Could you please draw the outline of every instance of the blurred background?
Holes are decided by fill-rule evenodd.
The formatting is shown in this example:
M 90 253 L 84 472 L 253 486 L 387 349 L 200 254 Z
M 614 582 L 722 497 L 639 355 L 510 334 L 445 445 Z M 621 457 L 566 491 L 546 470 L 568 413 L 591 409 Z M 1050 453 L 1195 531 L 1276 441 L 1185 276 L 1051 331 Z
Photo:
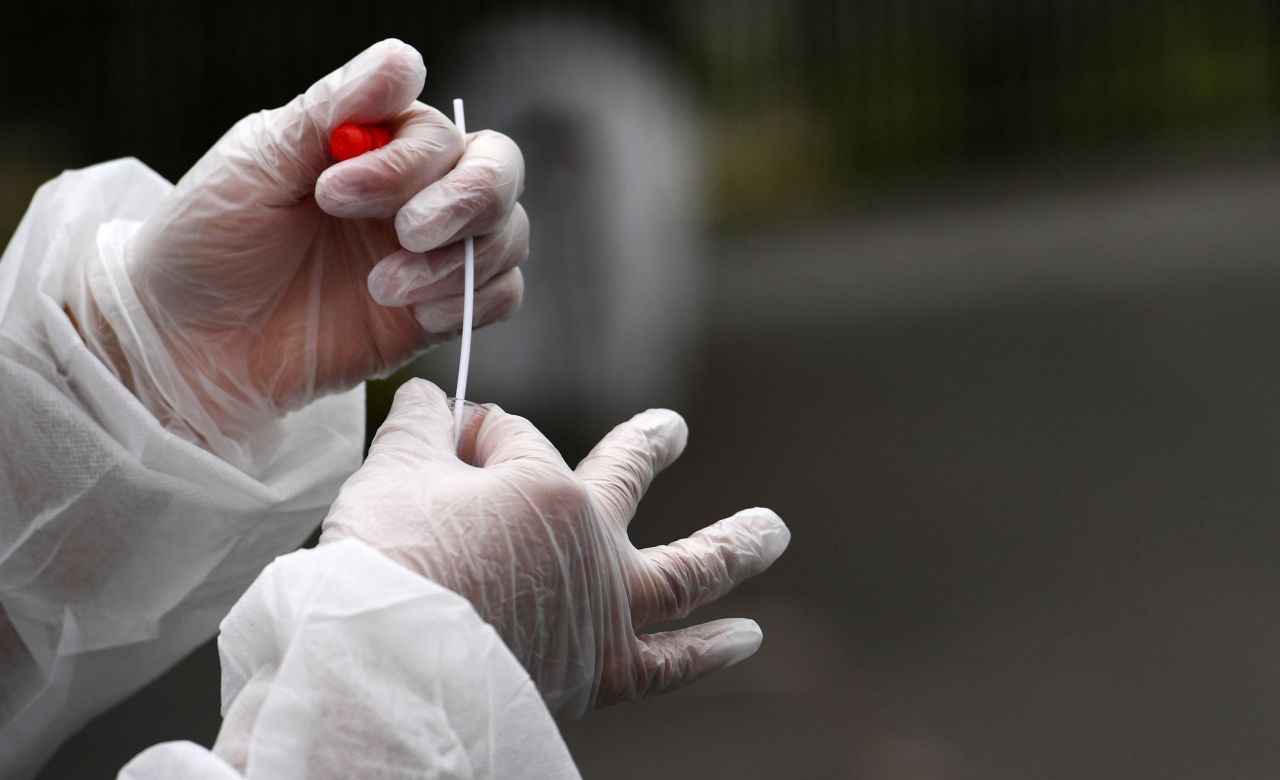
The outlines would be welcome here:
M 0 28 L 0 239 L 10 235 L 37 185 L 64 169 L 134 155 L 174 181 L 242 114 L 279 105 L 374 41 L 394 35 L 420 48 L 431 70 L 424 99 L 438 106 L 463 95 L 471 124 L 507 131 L 525 150 L 534 242 L 524 311 L 477 336 L 471 395 L 532 417 L 574 461 L 614 422 L 649 405 L 684 411 L 693 433 L 687 455 L 657 482 L 632 528 L 637 545 L 664 543 L 750 504 L 774 507 L 793 528 L 792 548 L 772 570 L 696 617 L 755 616 L 767 638 L 756 658 L 687 690 L 564 725 L 565 735 L 585 777 L 840 777 L 906 780 L 969 778 L 1259 778 L 1280 775 L 1280 359 L 1280 6 L 1263 0 L 631 0 L 342 3 L 336 1 L 32 3 Z M 218 727 L 218 658 L 210 644 L 70 741 L 41 777 L 106 777 L 147 744 L 175 738 L 211 744 Z M 370 390 L 370 431 L 380 422 L 395 386 L 412 372 L 452 386 L 457 353 L 442 349 Z

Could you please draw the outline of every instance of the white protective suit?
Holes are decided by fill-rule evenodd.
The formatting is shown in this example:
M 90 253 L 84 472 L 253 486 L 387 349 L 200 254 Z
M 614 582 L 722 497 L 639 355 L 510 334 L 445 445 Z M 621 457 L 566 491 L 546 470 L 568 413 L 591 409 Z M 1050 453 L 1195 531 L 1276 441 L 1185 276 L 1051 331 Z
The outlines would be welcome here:
M 276 554 L 296 548 L 315 527 L 361 456 L 364 414 L 362 388 L 314 402 L 278 423 L 276 450 L 247 465 L 256 479 L 163 427 L 86 347 L 61 306 L 71 265 L 97 253 L 116 251 L 110 238 L 147 214 L 172 186 L 135 160 L 122 160 L 64 174 L 40 189 L 0 263 L 0 495 L 0 600 L 7 619 L 0 627 L 0 777 L 29 778 L 63 740 L 95 715 L 153 679 L 213 634 L 233 603 Z M 576 770 L 536 687 L 490 626 L 462 599 L 354 540 L 288 555 L 267 569 L 227 618 L 221 637 L 224 724 L 218 748 L 255 759 L 238 770 L 194 743 L 169 743 L 144 752 L 120 773 L 125 779 L 350 777 L 353 756 L 363 757 L 362 777 L 577 777 Z
M 215 632 L 218 623 L 269 561 L 297 547 L 316 526 L 359 459 L 364 431 L 363 378 L 392 371 L 425 348 L 451 337 L 461 318 L 461 237 L 477 237 L 477 325 L 503 318 L 520 304 L 520 264 L 527 252 L 527 221 L 515 200 L 524 174 L 518 150 L 507 138 L 484 130 L 465 139 L 440 113 L 416 101 L 426 75 L 421 55 L 400 41 L 377 43 L 281 108 L 251 114 L 234 127 L 174 186 L 134 160 L 121 160 L 66 174 L 40 188 L 0 263 L 0 776 L 30 777 L 60 742 L 89 719 L 157 676 Z M 395 138 L 377 152 L 336 164 L 328 152 L 328 133 L 342 121 L 385 122 Z
M 579 777 L 563 741 L 534 684 L 494 631 L 463 598 L 419 576 L 354 539 L 286 555 L 268 567 L 224 622 L 219 643 L 222 657 L 224 724 L 213 752 L 188 742 L 165 743 L 141 753 L 120 772 L 120 780 L 167 780 L 205 778 L 284 780 L 471 778 L 555 779 Z
M 28 777 L 65 738 L 95 715 L 154 678 L 215 633 L 230 606 L 272 558 L 301 544 L 322 518 L 342 482 L 360 463 L 364 417 L 362 388 L 318 401 L 279 422 L 277 448 L 244 471 L 165 429 L 86 346 L 62 308 L 74 267 L 88 257 L 119 250 L 112 235 L 148 214 L 172 186 L 138 162 L 125 159 L 66 174 L 41 187 L 0 262 L 0 557 L 0 656 L 0 764 L 6 777 Z

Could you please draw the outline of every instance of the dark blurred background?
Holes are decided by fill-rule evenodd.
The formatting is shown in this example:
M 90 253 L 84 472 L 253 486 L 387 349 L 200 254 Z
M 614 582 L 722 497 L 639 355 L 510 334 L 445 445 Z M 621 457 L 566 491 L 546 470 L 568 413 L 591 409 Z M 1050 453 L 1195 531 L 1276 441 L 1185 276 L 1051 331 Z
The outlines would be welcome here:
M 427 102 L 466 96 L 470 123 L 507 131 L 526 151 L 534 241 L 525 311 L 477 337 L 473 396 L 531 416 L 575 460 L 614 422 L 648 404 L 684 411 L 693 433 L 686 457 L 657 482 L 632 529 L 637 544 L 663 543 L 749 504 L 772 506 L 793 528 L 792 548 L 772 570 L 697 617 L 756 616 L 767 641 L 752 661 L 665 698 L 599 712 L 563 729 L 585 777 L 850 777 L 898 780 L 969 778 L 1260 778 L 1280 775 L 1280 353 L 1280 6 L 1263 0 L 1204 2 L 1149 0 L 617 0 L 613 2 L 227 2 L 31 3 L 0 27 L 0 238 L 12 232 L 36 186 L 62 170 L 130 154 L 174 180 L 242 114 L 281 104 L 373 41 L 394 35 L 419 47 L 429 66 Z M 42 778 L 107 777 L 145 745 L 174 738 L 211 744 L 219 724 L 217 653 L 209 645 L 67 743 Z M 370 390 L 371 431 L 399 381 L 413 372 L 452 386 L 455 353 L 443 349 Z

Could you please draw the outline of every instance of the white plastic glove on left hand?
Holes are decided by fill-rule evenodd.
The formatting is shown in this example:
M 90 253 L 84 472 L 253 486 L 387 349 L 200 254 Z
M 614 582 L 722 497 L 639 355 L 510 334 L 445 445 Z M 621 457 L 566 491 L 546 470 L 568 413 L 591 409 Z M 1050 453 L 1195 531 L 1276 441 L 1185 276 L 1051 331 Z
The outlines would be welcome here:
M 522 301 L 523 281 L 517 266 L 527 257 L 528 221 L 516 201 L 523 186 L 524 166 L 518 147 L 503 135 L 482 131 L 466 138 L 439 112 L 416 101 L 427 74 L 419 52 L 398 40 L 387 40 L 373 46 L 281 108 L 251 114 L 231 128 L 142 223 L 116 223 L 99 235 L 103 259 L 85 268 L 81 294 L 69 297 L 68 307 L 93 350 L 166 426 L 230 459 L 269 422 L 322 396 L 391 372 L 428 347 L 451 339 L 462 326 L 462 238 L 476 237 L 476 325 L 508 317 Z M 388 145 L 337 165 L 329 150 L 330 133 L 342 122 L 380 123 L 393 134 Z
M 451 405 L 438 387 L 413 379 L 399 389 L 390 415 L 376 436 L 366 463 L 344 486 L 323 526 L 322 544 L 355 537 L 433 581 L 467 598 L 527 669 L 553 713 L 575 717 L 594 707 L 670 690 L 752 655 L 761 643 L 761 631 L 753 620 L 725 619 L 663 633 L 637 635 L 637 629 L 657 622 L 679 619 L 768 567 L 785 550 L 791 534 L 776 514 L 766 509 L 747 509 L 673 544 L 638 551 L 627 538 L 627 527 L 652 477 L 680 456 L 688 433 L 682 417 L 668 410 L 649 410 L 614 428 L 574 471 L 530 422 L 494 407 L 470 409 L 459 456 L 455 451 Z

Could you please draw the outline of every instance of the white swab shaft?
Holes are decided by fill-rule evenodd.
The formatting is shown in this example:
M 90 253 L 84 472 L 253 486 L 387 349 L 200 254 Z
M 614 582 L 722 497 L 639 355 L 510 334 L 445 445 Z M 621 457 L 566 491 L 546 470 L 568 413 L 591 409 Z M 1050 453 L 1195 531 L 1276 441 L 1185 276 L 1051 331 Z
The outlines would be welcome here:
M 464 297 L 463 324 L 454 412 L 455 434 L 455 448 L 460 445 L 464 416 L 464 405 L 470 358 L 474 303 L 474 239 L 469 237 L 464 240 Z M 466 132 L 464 108 L 462 99 L 453 99 L 454 123 L 465 136 Z

